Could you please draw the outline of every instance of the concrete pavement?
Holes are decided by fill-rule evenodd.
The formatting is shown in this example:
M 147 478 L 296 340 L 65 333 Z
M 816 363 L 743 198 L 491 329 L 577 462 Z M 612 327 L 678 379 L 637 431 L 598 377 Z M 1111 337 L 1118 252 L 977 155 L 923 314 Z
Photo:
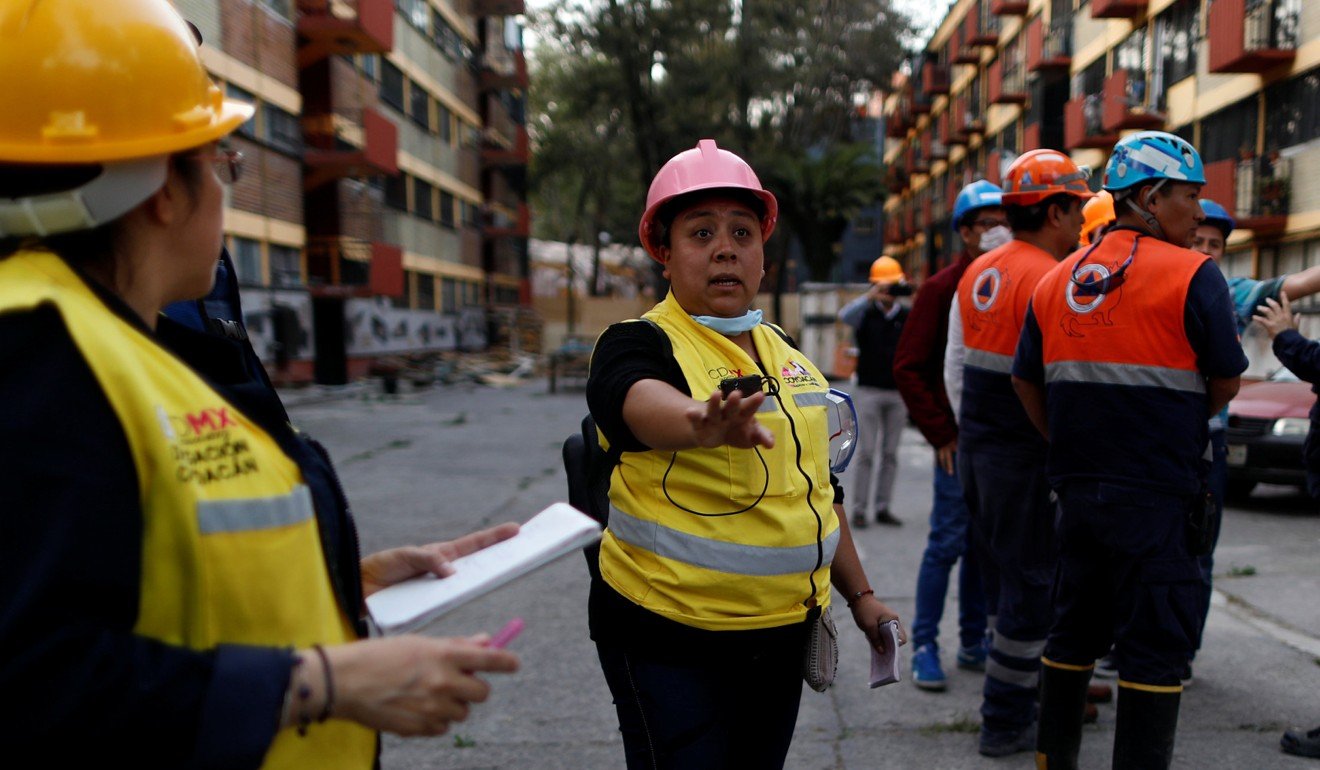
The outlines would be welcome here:
M 331 400 L 309 399 L 290 406 L 295 424 L 326 443 L 337 463 L 358 517 L 364 550 L 452 537 L 503 520 L 521 520 L 566 495 L 559 448 L 586 411 L 581 391 L 549 394 L 543 380 L 508 389 L 456 384 L 384 399 L 374 388 L 361 388 Z M 1320 762 L 1282 755 L 1276 745 L 1286 725 L 1320 725 L 1320 617 L 1315 598 L 1320 592 L 1320 520 L 1312 504 L 1275 487 L 1258 494 L 1247 506 L 1228 511 L 1218 554 L 1219 593 L 1196 669 L 1197 681 L 1184 696 L 1175 766 L 1186 768 L 1320 768 Z M 587 573 L 582 558 L 572 555 L 444 618 L 429 634 L 463 634 L 497 630 L 510 616 L 523 616 L 528 628 L 512 646 L 523 658 L 523 671 L 493 680 L 494 696 L 446 737 L 417 740 L 386 739 L 385 768 L 611 768 L 624 766 L 613 709 L 586 630 Z M 841 662 L 836 686 L 823 695 L 805 689 L 789 768 L 1026 768 L 1034 765 L 1029 754 L 991 761 L 975 754 L 981 676 L 949 668 L 950 690 L 941 694 L 923 693 L 906 681 L 876 690 L 866 688 L 867 656 L 861 633 L 849 627 L 841 632 Z M 911 615 L 916 572 L 924 545 L 931 480 L 931 455 L 915 430 L 905 432 L 893 510 L 906 522 L 899 528 L 873 526 L 856 534 L 873 585 L 906 619 Z M 1101 706 L 1101 722 L 1085 732 L 1082 767 L 1108 767 L 1114 715 L 1112 706 Z M 941 638 L 948 647 L 955 634 L 956 602 L 951 594 Z

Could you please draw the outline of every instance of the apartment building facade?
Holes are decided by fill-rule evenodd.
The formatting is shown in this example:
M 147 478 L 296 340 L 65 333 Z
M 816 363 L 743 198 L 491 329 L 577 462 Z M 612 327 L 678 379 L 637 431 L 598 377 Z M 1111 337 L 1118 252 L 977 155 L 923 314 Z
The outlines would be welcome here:
M 257 114 L 231 140 L 245 156 L 245 176 L 233 187 L 226 211 L 226 239 L 243 287 L 244 312 L 256 349 L 279 380 L 339 383 L 366 373 L 380 356 L 485 346 L 492 310 L 530 304 L 526 243 L 530 230 L 525 184 L 528 157 L 524 116 L 527 75 L 521 44 L 522 0 L 179 0 L 177 6 L 203 32 L 203 61 L 229 94 L 258 105 Z
M 949 222 L 953 199 L 964 184 L 982 177 L 998 183 L 1006 166 L 1023 151 L 1043 147 L 1063 150 L 1096 171 L 1091 184 L 1098 189 L 1111 146 L 1126 132 L 1155 128 L 1178 134 L 1198 147 L 1208 168 L 1204 196 L 1224 204 L 1238 220 L 1223 267 L 1229 275 L 1269 277 L 1320 263 L 1320 3 L 1303 0 L 958 0 L 885 102 L 887 175 L 885 247 L 919 276 L 946 265 L 958 247 Z

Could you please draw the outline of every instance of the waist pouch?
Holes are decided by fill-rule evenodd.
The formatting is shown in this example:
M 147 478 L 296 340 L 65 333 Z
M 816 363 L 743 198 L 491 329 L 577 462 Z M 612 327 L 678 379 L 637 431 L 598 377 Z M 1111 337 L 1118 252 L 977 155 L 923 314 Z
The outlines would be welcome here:
M 837 629 L 831 617 L 830 608 L 814 608 L 809 611 L 807 640 L 804 651 L 803 662 L 803 679 L 814 691 L 823 692 L 833 683 L 837 670 L 838 651 L 837 640 Z

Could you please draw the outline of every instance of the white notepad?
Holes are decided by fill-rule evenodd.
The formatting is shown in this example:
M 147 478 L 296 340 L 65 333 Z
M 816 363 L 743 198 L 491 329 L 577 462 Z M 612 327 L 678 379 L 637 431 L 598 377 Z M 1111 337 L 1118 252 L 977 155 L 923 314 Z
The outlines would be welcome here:
M 385 634 L 399 634 L 414 631 L 462 605 L 538 568 L 598 540 L 601 536 L 601 525 L 566 503 L 556 503 L 537 514 L 521 526 L 519 535 L 453 561 L 454 573 L 444 579 L 429 575 L 408 580 L 380 591 L 367 598 L 366 604 L 373 622 Z
M 891 620 L 880 624 L 880 629 L 885 645 L 885 652 L 882 653 L 871 647 L 871 668 L 870 687 L 875 688 L 895 682 L 900 681 L 900 665 L 898 651 L 899 647 L 898 630 L 898 620 Z

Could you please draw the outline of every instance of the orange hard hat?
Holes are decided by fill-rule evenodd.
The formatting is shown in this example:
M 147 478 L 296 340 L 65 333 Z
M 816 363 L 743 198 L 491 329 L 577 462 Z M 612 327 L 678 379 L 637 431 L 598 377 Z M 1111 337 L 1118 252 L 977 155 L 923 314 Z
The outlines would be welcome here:
M 869 279 L 871 283 L 899 283 L 907 280 L 899 262 L 890 256 L 881 256 L 871 264 Z
M 1084 205 L 1082 212 L 1084 221 L 1081 232 L 1081 237 L 1083 244 L 1089 245 L 1093 243 L 1093 237 L 1098 234 L 1099 230 L 1116 219 L 1116 215 L 1113 195 L 1107 191 L 1102 191 Z
M 1063 193 L 1086 199 L 1096 197 L 1087 184 L 1090 177 L 1090 167 L 1079 167 L 1065 154 L 1059 151 L 1047 149 L 1038 149 L 1024 153 L 1015 160 L 1005 172 L 1002 201 L 1003 205 L 1029 206 L 1034 205 L 1053 195 Z

